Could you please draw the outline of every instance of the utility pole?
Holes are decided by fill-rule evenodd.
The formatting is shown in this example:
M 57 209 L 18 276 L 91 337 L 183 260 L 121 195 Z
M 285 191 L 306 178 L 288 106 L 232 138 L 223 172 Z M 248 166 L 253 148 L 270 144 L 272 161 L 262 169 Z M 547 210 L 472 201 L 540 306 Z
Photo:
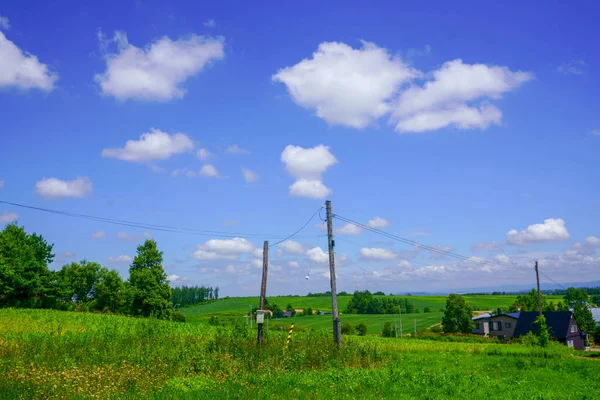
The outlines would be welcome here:
M 538 303 L 539 313 L 541 317 L 542 315 L 542 305 L 541 296 L 540 285 L 539 276 L 538 265 L 538 261 L 536 261 L 535 264 L 535 268 L 537 284 L 538 298 Z
M 265 306 L 266 292 L 267 281 L 268 263 L 268 250 L 269 242 L 264 240 L 263 253 L 263 264 L 262 277 L 259 306 L 260 310 L 264 310 Z M 263 323 L 258 323 L 258 336 L 257 338 L 259 346 L 262 344 L 263 336 Z M 267 320 L 267 330 L 268 328 L 268 318 Z M 264 313 L 263 316 L 264 319 Z
M 417 335 L 417 329 L 416 322 L 416 318 L 413 319 L 414 323 L 414 337 L 418 336 Z
M 250 309 L 249 317 L 250 321 L 250 326 L 252 330 L 253 326 L 253 321 L 252 317 L 253 319 L 252 313 L 253 315 L 252 310 L 252 305 L 249 305 Z
M 332 301 L 333 334 L 335 343 L 340 347 L 342 343 L 340 320 L 338 314 L 336 279 L 335 269 L 334 250 L 332 216 L 331 201 L 327 200 L 326 203 L 327 228 L 329 257 L 330 273 L 330 281 Z

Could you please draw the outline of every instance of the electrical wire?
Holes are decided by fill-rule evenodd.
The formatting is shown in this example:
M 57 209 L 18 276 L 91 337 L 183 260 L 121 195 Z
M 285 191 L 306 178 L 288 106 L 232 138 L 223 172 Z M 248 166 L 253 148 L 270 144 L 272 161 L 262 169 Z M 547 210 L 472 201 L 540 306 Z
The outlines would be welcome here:
M 174 233 L 202 236 L 219 237 L 234 238 L 239 236 L 254 237 L 259 237 L 280 238 L 285 235 L 272 234 L 229 232 L 196 229 L 190 228 L 185 228 L 166 225 L 151 224 L 101 217 L 85 214 L 81 214 L 32 206 L 0 200 L 0 204 L 4 204 L 27 209 L 76 218 L 77 218 L 123 226 L 159 231 Z M 308 235 L 304 237 L 313 237 L 317 235 Z
M 283 239 L 273 244 L 273 246 L 276 246 L 293 237 L 298 233 L 304 229 L 312 220 L 315 216 L 323 207 L 324 206 L 322 206 L 314 212 L 308 220 L 307 220 L 305 224 L 296 231 L 290 235 Z

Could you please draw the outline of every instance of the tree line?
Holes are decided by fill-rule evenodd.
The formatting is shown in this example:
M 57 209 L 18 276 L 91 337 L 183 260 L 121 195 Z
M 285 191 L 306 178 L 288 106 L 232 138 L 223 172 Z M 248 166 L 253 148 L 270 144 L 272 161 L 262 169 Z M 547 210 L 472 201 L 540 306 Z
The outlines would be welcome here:
M 174 307 L 181 307 L 204 303 L 205 302 L 211 300 L 217 300 L 219 297 L 219 287 L 192 286 L 181 286 L 172 288 L 172 303 Z
M 406 299 L 387 297 L 374 297 L 382 295 L 369 293 L 368 289 L 364 291 L 355 291 L 352 296 L 345 311 L 348 314 L 396 314 L 400 311 L 407 314 L 418 312 L 418 311 L 410 301 Z M 428 307 L 426 307 L 423 312 L 428 312 L 430 311 Z
M 185 318 L 179 313 L 173 314 L 172 297 L 173 293 L 163 268 L 163 253 L 158 250 L 157 243 L 153 240 L 147 240 L 137 247 L 137 253 L 130 266 L 128 279 L 124 281 L 116 270 L 110 270 L 97 263 L 84 260 L 67 264 L 57 271 L 49 270 L 48 265 L 54 260 L 53 245 L 48 243 L 42 236 L 35 233 L 29 235 L 25 229 L 14 224 L 8 224 L 0 233 L 0 307 L 47 308 L 65 310 L 89 310 L 139 316 L 181 320 Z M 176 290 L 177 295 L 185 293 L 193 293 L 184 301 L 205 301 L 207 294 L 211 298 L 218 298 L 218 289 L 197 288 Z

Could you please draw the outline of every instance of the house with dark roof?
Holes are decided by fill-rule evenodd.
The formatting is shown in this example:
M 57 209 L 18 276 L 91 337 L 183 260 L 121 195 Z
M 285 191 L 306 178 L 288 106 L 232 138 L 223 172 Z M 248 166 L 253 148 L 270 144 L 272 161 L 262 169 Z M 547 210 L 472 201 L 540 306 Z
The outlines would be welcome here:
M 489 333 L 489 318 L 492 316 L 488 313 L 484 313 L 476 316 L 472 318 L 472 319 L 474 323 L 474 328 L 472 331 L 473 334 L 482 334 L 487 336 Z
M 492 336 L 504 338 L 512 338 L 519 319 L 520 313 L 516 312 L 517 313 L 508 313 L 491 316 L 489 319 L 489 335 Z
M 569 311 L 553 311 L 551 312 L 543 312 L 550 335 L 558 341 L 570 347 L 577 349 L 584 349 L 584 340 L 585 334 L 581 332 L 573 316 L 573 313 Z M 530 332 L 537 335 L 538 333 L 538 326 L 535 321 L 540 312 L 532 311 L 520 313 L 516 327 L 514 331 L 514 337 L 523 336 Z

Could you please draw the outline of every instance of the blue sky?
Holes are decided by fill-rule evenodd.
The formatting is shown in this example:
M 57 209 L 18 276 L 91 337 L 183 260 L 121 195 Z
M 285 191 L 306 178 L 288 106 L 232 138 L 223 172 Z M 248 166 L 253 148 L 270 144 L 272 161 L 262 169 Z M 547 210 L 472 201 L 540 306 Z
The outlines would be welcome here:
M 336 220 L 339 290 L 434 291 L 534 282 L 533 261 L 538 259 L 542 270 L 557 283 L 600 280 L 600 169 L 597 155 L 600 147 L 599 57 L 594 45 L 600 31 L 594 19 L 600 8 L 593 2 L 549 2 L 544 6 L 512 2 L 482 7 L 481 2 L 399 4 L 391 2 L 370 8 L 359 2 L 346 2 L 344 8 L 316 2 L 301 4 L 225 2 L 216 3 L 135 1 L 93 3 L 4 1 L 0 7 L 0 199 L 27 205 L 124 220 L 222 232 L 211 236 L 188 235 L 111 225 L 0 204 L 0 224 L 14 221 L 54 242 L 57 255 L 53 268 L 87 257 L 127 275 L 129 260 L 146 234 L 155 238 L 165 256 L 165 268 L 175 284 L 219 285 L 224 295 L 257 294 L 260 280 L 259 250 L 265 238 L 273 242 L 299 228 L 329 198 L 335 213 L 429 245 L 477 259 L 459 260 L 393 241 Z M 323 251 L 327 244 L 317 216 L 293 242 L 271 249 L 270 294 L 326 291 L 329 283 Z

